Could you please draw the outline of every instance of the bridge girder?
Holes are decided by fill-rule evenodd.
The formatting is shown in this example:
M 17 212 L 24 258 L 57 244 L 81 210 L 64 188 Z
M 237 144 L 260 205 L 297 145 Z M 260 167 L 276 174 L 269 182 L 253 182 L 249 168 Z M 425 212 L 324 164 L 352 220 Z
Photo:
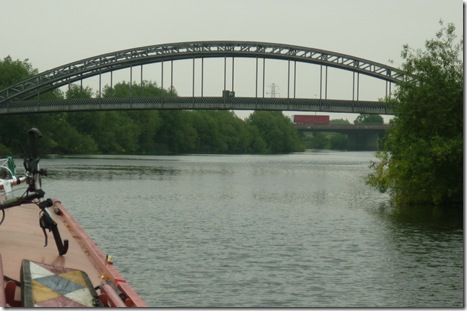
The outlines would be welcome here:
M 393 114 L 392 108 L 383 102 L 367 101 L 336 100 L 316 99 L 278 98 L 240 97 L 162 97 L 154 98 L 93 98 L 71 99 L 36 100 L 16 101 L 12 104 L 9 102 L 0 106 L 0 115 L 5 114 L 43 113 L 66 111 L 70 112 L 77 111 L 120 110 L 242 110 L 263 110 L 325 112 L 348 113 Z
M 390 129 L 392 126 L 388 124 L 335 124 L 295 124 L 295 128 L 299 131 L 306 132 L 332 132 L 345 134 L 352 133 L 360 133 L 375 132 L 381 134 Z
M 363 74 L 392 83 L 403 82 L 407 78 L 399 69 L 364 59 L 335 52 L 305 47 L 272 43 L 241 41 L 197 41 L 195 42 L 185 42 L 155 45 L 123 50 L 91 57 L 48 70 L 0 91 L 0 104 L 14 100 L 25 100 L 41 93 L 81 80 L 97 75 L 130 67 L 154 63 L 186 59 L 231 57 L 277 59 L 321 65 L 337 68 Z

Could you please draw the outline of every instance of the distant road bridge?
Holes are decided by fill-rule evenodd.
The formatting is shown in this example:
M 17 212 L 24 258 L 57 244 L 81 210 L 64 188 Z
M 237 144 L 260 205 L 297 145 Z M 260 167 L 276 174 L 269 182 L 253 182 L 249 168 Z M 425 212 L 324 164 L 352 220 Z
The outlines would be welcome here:
M 363 133 L 368 132 L 378 132 L 383 133 L 391 127 L 390 125 L 386 124 L 368 124 L 370 125 L 360 124 L 355 125 L 353 124 L 295 124 L 296 129 L 300 131 L 309 132 L 333 132 L 346 134 L 349 133 L 355 133 L 359 132 Z
M 386 82 L 386 91 L 380 98 L 390 96 L 392 85 L 405 80 L 405 75 L 398 69 L 368 60 L 344 54 L 312 48 L 272 43 L 237 41 L 198 41 L 156 45 L 129 49 L 96 56 L 74 62 L 43 72 L 0 91 L 0 114 L 10 114 L 40 112 L 108 110 L 153 109 L 267 110 L 312 111 L 381 114 L 393 114 L 391 107 L 380 101 L 361 101 L 359 97 L 360 87 L 359 78 L 361 74 Z M 140 67 L 140 81 L 143 81 L 143 65 L 161 63 L 161 80 L 163 89 L 164 73 L 164 63 L 170 62 L 170 89 L 174 88 L 173 80 L 174 76 L 173 65 L 175 60 L 193 60 L 192 77 L 192 96 L 153 98 L 139 98 L 136 93 L 130 98 L 111 98 L 69 99 L 47 100 L 40 95 L 55 89 L 68 86 L 95 76 L 99 77 L 98 95 L 102 94 L 102 75 L 110 74 L 110 86 L 113 86 L 113 72 L 127 68 L 130 69 L 130 85 L 137 85 L 133 78 L 133 68 Z M 266 59 L 276 59 L 288 62 L 287 98 L 265 98 L 265 85 Z M 319 95 L 314 98 L 296 98 L 296 62 L 315 64 L 320 66 L 319 84 Z M 235 62 L 237 58 L 255 58 L 255 95 L 250 97 L 235 97 Z M 352 72 L 352 98 L 344 100 L 328 98 L 328 67 Z M 208 58 L 224 58 L 223 78 L 223 89 L 218 91 L 219 97 L 204 96 L 204 61 Z M 201 60 L 200 96 L 195 96 L 195 62 Z M 227 58 L 232 58 L 231 79 L 231 86 L 227 87 Z
M 356 125 L 348 124 L 295 124 L 296 130 L 303 132 L 333 132 L 347 135 L 347 150 L 355 150 L 363 146 L 364 149 L 371 150 L 379 150 L 379 139 L 384 136 L 385 131 L 391 128 L 391 126 L 387 124 L 374 124 L 370 125 L 360 124 Z

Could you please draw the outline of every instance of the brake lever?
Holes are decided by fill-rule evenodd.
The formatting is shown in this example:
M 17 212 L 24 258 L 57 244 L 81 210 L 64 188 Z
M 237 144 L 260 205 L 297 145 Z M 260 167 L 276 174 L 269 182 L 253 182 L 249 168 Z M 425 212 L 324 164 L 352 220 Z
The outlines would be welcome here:
M 48 228 L 48 224 L 47 224 L 45 219 L 44 216 L 41 216 L 39 220 L 40 226 L 43 232 L 45 238 L 45 242 L 44 246 L 45 248 L 48 244 L 48 237 L 46 231 L 46 229 L 49 229 L 50 232 L 50 228 Z
M 56 225 L 55 221 L 48 215 L 48 210 L 47 212 L 46 208 L 53 205 L 53 202 L 49 199 L 48 199 L 39 203 L 38 205 L 42 212 L 42 214 L 40 218 L 39 219 L 39 223 L 42 230 L 44 234 L 45 239 L 45 243 L 44 247 L 48 246 L 48 237 L 45 229 L 49 229 L 50 232 L 50 226 Z
M 39 220 L 40 226 L 42 228 L 45 238 L 45 243 L 44 247 L 48 246 L 48 237 L 46 232 L 46 228 L 53 233 L 54 239 L 60 256 L 66 254 L 68 249 L 68 240 L 62 241 L 56 222 L 52 218 L 48 209 L 46 208 L 53 205 L 53 201 L 49 197 L 49 199 L 43 201 L 38 204 L 42 211 L 42 215 Z

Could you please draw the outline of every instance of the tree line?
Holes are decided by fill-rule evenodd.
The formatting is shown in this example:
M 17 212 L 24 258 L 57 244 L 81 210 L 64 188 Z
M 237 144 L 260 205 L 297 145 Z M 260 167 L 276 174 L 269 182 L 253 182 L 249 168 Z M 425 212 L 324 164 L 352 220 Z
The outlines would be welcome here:
M 196 153 L 267 154 L 296 152 L 305 150 L 292 121 L 280 112 L 256 111 L 245 120 L 240 119 L 231 111 L 146 110 L 148 111 L 112 111 L 70 112 L 12 115 L 0 116 L 0 154 L 21 154 L 20 146 L 25 144 L 25 132 L 32 127 L 38 127 L 44 135 L 41 144 L 43 153 L 54 154 L 173 154 Z M 164 90 L 154 82 L 144 81 L 137 85 L 124 82 L 104 87 L 101 94 L 95 94 L 91 88 L 71 84 L 67 91 L 54 90 L 40 97 L 50 99 L 60 99 L 89 98 L 99 96 L 105 98 L 134 97 L 136 93 L 139 97 L 165 97 L 178 96 L 175 89 Z M 0 88 L 6 87 L 29 77 L 37 72 L 27 60 L 21 61 L 7 57 L 0 61 Z
M 453 23 L 446 25 L 441 21 L 441 29 L 433 39 L 426 40 L 424 50 L 411 48 L 405 44 L 401 54 L 404 61 L 401 69 L 412 78 L 400 84 L 394 97 L 389 102 L 394 106 L 395 116 L 391 123 L 392 127 L 384 141 L 383 150 L 376 155 L 380 159 L 371 164 L 372 172 L 368 177 L 368 183 L 382 192 L 389 192 L 398 204 L 406 205 L 417 204 L 436 205 L 454 203 L 458 206 L 462 206 L 464 191 L 463 174 L 464 146 L 464 96 L 463 39 L 458 41 Z

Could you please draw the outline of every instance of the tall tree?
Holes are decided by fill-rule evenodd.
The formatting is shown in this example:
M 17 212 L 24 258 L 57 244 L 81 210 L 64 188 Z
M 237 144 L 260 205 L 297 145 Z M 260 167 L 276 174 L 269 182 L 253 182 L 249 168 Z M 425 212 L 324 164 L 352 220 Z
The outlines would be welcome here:
M 291 120 L 283 115 L 281 111 L 256 111 L 251 114 L 247 120 L 247 123 L 257 128 L 267 147 L 269 153 L 284 153 L 300 151 L 304 150 L 303 145 L 299 142 L 298 134 Z
M 356 119 L 354 122 L 354 124 L 378 124 L 384 124 L 384 119 L 380 115 L 370 114 L 360 114 Z
M 159 116 L 159 112 L 155 110 L 151 111 L 143 111 L 137 110 L 135 111 L 131 111 L 119 112 L 118 114 L 129 118 L 129 123 L 138 125 L 137 132 L 134 132 L 137 138 L 134 147 L 136 148 L 134 152 L 137 152 L 141 154 L 151 154 L 156 152 L 156 141 L 155 136 L 162 123 Z M 133 84 L 132 87 L 129 83 L 125 82 L 118 83 L 112 87 L 108 86 L 104 87 L 103 97 L 106 98 L 142 97 L 165 97 L 172 96 L 172 93 L 158 87 L 156 83 L 144 80 L 141 84 Z
M 12 60 L 11 56 L 7 56 L 2 60 L 0 60 L 0 89 L 8 87 L 32 76 L 38 73 L 37 69 L 33 68 L 28 59 L 23 61 L 17 60 Z
M 410 204 L 421 203 L 439 204 L 463 200 L 463 62 L 462 58 L 463 46 L 462 40 L 457 42 L 454 24 L 449 24 L 446 28 L 441 21 L 441 29 L 433 39 L 426 41 L 425 50 L 413 50 L 407 45 L 403 48 L 402 57 L 405 61 L 401 68 L 412 78 L 399 85 L 393 100 L 395 117 L 392 121 L 392 127 L 383 146 L 383 151 L 377 154 L 380 161 L 371 164 L 373 171 L 368 177 L 368 183 L 383 192 L 390 191 L 397 202 Z
M 69 132 L 72 134 L 77 134 L 74 129 L 68 127 L 63 113 L 43 114 L 33 114 L 15 115 L 6 115 L 0 116 L 0 150 L 3 155 L 8 154 L 18 154 L 20 151 L 19 145 L 25 146 L 24 134 L 30 127 L 36 127 L 40 129 L 45 138 L 42 144 L 44 152 L 51 153 L 58 152 L 66 136 L 62 133 Z M 37 74 L 37 69 L 34 69 L 27 59 L 23 61 L 14 60 L 9 56 L 0 61 L 0 89 L 5 88 Z M 48 99 L 63 98 L 63 93 L 59 90 L 54 90 L 40 95 L 40 99 Z
M 195 148 L 198 137 L 196 131 L 191 124 L 190 112 L 179 110 L 163 110 L 160 112 L 161 122 L 161 126 L 156 136 L 157 150 L 160 153 L 187 153 L 192 152 Z

